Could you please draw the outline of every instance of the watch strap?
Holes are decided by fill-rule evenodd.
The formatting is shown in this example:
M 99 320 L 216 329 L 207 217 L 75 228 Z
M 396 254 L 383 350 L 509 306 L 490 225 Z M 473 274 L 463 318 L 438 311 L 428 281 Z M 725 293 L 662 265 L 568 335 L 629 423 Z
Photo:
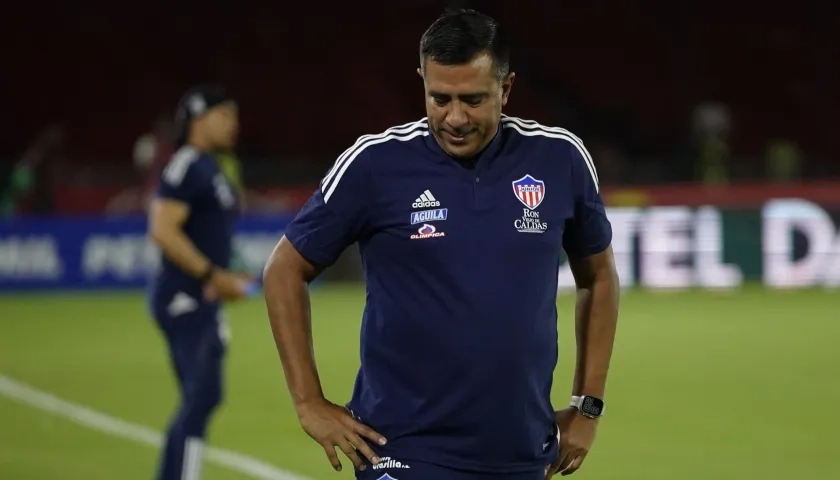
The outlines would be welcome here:
M 213 264 L 211 263 L 207 268 L 201 275 L 198 280 L 202 283 L 205 283 L 210 280 L 210 279 L 216 271 L 217 267 Z

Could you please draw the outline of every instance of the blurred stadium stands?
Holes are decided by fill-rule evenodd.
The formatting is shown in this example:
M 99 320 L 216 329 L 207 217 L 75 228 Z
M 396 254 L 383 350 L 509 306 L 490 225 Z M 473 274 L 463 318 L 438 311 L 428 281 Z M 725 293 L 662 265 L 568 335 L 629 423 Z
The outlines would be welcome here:
M 293 12 L 280 4 L 223 4 L 195 9 L 193 1 L 129 11 L 84 2 L 40 15 L 32 4 L 19 4 L 22 13 L 1 34 L 13 41 L 4 60 L 4 110 L 0 156 L 6 173 L 45 128 L 53 124 L 63 130 L 63 140 L 41 179 L 52 187 L 54 210 L 81 208 L 71 197 L 102 198 L 143 182 L 132 164 L 132 147 L 159 116 L 169 116 L 182 90 L 197 82 L 220 81 L 230 86 L 241 100 L 244 125 L 240 151 L 247 186 L 257 189 L 312 185 L 338 154 L 359 136 L 423 116 L 415 46 L 424 28 L 447 2 L 420 0 L 399 5 L 392 3 L 297 5 Z M 840 175 L 837 90 L 840 43 L 832 40 L 838 24 L 829 2 L 808 2 L 793 10 L 759 8 L 755 2 L 712 1 L 687 4 L 662 1 L 626 2 L 596 0 L 588 2 L 479 2 L 483 9 L 501 18 L 514 35 L 517 81 L 508 114 L 566 128 L 582 137 L 599 162 L 601 177 L 608 186 L 726 178 L 733 180 L 817 178 Z
M 836 287 L 840 286 L 840 24 L 836 2 L 807 0 L 781 6 L 755 0 L 710 0 L 700 2 L 593 0 L 574 2 L 529 0 L 362 2 L 184 2 L 123 3 L 82 1 L 47 6 L 34 2 L 13 2 L 0 22 L 3 74 L 0 83 L 0 289 L 0 394 L 0 479 L 148 478 L 156 458 L 99 435 L 44 418 L 8 401 L 4 374 L 113 415 L 162 429 L 174 397 L 163 350 L 147 318 L 139 289 L 158 258 L 145 236 L 144 201 L 169 153 L 169 122 L 181 93 L 194 83 L 222 82 L 236 92 L 243 116 L 240 147 L 228 164 L 241 167 L 249 211 L 237 237 L 251 267 L 258 270 L 293 215 L 338 155 L 359 137 L 424 116 L 417 46 L 425 27 L 448 5 L 471 5 L 495 16 L 513 32 L 516 80 L 507 114 L 569 129 L 583 139 L 596 162 L 616 234 L 614 248 L 624 287 L 644 286 L 626 297 L 611 389 L 611 417 L 579 479 L 827 479 L 836 474 L 837 414 L 794 401 L 836 403 L 837 338 Z M 334 478 L 320 451 L 299 430 L 286 396 L 259 298 L 232 310 L 235 343 L 230 401 L 213 441 L 316 478 Z M 365 292 L 358 285 L 322 287 L 313 303 L 319 362 L 329 393 L 346 398 L 358 360 L 357 323 Z M 573 353 L 570 298 L 561 295 L 562 365 L 557 372 L 557 401 L 565 403 Z M 359 260 L 349 254 L 324 279 L 360 280 Z M 732 404 L 714 405 L 723 391 L 734 394 Z M 701 290 L 660 296 L 658 290 L 676 288 Z M 563 288 L 574 285 L 566 267 L 560 273 Z M 213 479 L 243 478 L 210 469 Z M 65 294 L 84 288 L 107 293 Z

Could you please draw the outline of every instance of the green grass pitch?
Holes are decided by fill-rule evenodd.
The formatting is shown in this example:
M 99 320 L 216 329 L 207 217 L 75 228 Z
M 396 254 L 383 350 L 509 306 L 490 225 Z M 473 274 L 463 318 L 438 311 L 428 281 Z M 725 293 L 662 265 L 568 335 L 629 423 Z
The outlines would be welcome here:
M 840 351 L 840 295 L 826 291 L 771 292 L 755 287 L 734 292 L 627 293 L 623 296 L 620 324 L 607 393 L 607 416 L 601 421 L 597 441 L 582 470 L 571 478 L 626 480 L 657 479 L 677 480 L 722 479 L 742 480 L 835 478 L 839 464 Z M 141 294 L 19 294 L 0 297 L 0 374 L 110 415 L 162 431 L 176 402 L 175 386 L 161 338 L 147 315 Z M 292 410 L 261 298 L 227 308 L 232 335 L 228 361 L 226 402 L 214 420 L 210 444 L 240 452 L 314 479 L 352 478 L 352 471 L 333 472 L 319 447 L 302 432 Z M 158 455 L 154 449 L 91 430 L 0 395 L 0 479 L 151 479 Z M 358 364 L 358 328 L 365 292 L 358 286 L 327 286 L 312 293 L 317 360 L 327 395 L 337 403 L 347 400 Z M 556 372 L 554 399 L 558 407 L 568 401 L 573 360 L 572 298 L 560 296 L 561 359 Z M 211 464 L 204 467 L 206 480 L 243 479 L 247 477 Z

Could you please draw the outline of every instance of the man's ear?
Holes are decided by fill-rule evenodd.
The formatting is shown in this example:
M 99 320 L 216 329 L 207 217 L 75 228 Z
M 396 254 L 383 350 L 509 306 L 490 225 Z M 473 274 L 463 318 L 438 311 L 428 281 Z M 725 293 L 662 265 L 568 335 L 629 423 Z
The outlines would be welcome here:
M 512 88 L 515 78 L 515 73 L 510 72 L 507 77 L 502 83 L 502 105 L 504 106 L 507 104 Z
M 423 78 L 423 74 L 422 69 L 418 67 L 417 70 L 417 74 L 422 78 Z

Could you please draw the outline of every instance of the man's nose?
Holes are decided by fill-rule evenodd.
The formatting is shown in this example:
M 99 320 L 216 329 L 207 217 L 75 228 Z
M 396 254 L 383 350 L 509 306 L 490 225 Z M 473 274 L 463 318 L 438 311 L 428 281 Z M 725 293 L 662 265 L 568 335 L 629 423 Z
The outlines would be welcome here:
M 469 120 L 464 109 L 460 107 L 456 102 L 450 108 L 446 118 L 446 123 L 454 129 L 459 129 L 465 126 L 469 123 Z

